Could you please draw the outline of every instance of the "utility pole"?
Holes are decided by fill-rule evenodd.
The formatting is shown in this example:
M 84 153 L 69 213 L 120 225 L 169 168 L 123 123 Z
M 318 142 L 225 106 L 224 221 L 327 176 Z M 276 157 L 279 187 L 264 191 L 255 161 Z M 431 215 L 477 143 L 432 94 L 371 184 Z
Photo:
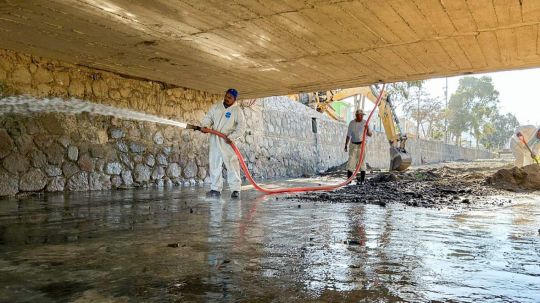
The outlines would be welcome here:
M 417 128 L 416 133 L 418 140 L 420 137 L 419 133 L 420 125 L 420 98 L 417 98 Z
M 444 119 L 445 137 L 445 143 L 448 144 L 448 132 L 447 119 L 448 101 L 448 79 L 446 76 L 445 81 L 446 82 L 445 89 L 445 112 Z

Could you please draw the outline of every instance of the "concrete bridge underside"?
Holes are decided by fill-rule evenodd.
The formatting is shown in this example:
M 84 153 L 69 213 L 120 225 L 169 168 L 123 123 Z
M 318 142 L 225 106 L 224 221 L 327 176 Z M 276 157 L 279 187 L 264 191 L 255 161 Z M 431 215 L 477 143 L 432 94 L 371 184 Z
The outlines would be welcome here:
M 154 1 L 130 0 L 0 0 L 0 47 L 121 74 L 214 93 L 230 86 L 238 87 L 245 97 L 256 97 L 332 88 L 360 86 L 380 81 L 388 82 L 481 72 L 533 67 L 540 66 L 538 36 L 540 17 L 540 0 L 379 0 L 338 1 L 300 0 L 246 0 L 224 1 L 158 0 Z

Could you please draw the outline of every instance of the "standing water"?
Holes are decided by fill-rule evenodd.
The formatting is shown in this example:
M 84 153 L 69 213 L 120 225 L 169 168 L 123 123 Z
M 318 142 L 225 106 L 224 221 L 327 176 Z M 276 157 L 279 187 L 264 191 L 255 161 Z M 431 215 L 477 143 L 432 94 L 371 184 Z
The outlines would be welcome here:
M 427 209 L 391 204 L 385 207 L 355 203 L 293 202 L 276 197 L 264 197 L 251 190 L 244 192 L 242 200 L 206 200 L 203 188 L 171 190 L 156 189 L 60 194 L 1 201 L 0 206 L 0 297 L 3 302 L 323 302 L 538 302 L 540 298 L 540 237 L 537 230 L 540 226 L 540 206 L 535 199 L 522 200 L 505 207 L 464 211 Z
M 540 207 L 537 196 L 532 195 L 505 206 L 462 210 L 435 210 L 390 203 L 385 207 L 352 203 L 311 202 L 261 196 L 253 190 L 246 190 L 241 200 L 206 200 L 203 188 L 177 188 L 47 194 L 0 200 L 0 302 L 474 302 L 540 302 Z M 55 112 L 78 114 L 84 112 L 186 127 L 184 123 L 122 109 L 75 100 L 65 101 L 58 99 L 39 101 L 15 97 L 0 100 L 0 114 L 24 114 Z

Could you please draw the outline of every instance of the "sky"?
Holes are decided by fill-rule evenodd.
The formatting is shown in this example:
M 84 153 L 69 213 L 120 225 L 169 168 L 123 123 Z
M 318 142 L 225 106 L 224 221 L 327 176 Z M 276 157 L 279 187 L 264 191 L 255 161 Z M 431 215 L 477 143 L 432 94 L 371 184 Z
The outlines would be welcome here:
M 474 77 L 489 76 L 492 78 L 496 90 L 500 92 L 499 99 L 499 109 L 502 114 L 507 113 L 513 113 L 521 124 L 527 124 L 540 125 L 540 68 L 536 69 L 518 70 L 492 73 L 469 75 Z M 433 96 L 440 96 L 444 101 L 445 82 L 445 78 L 439 78 L 426 81 L 425 86 L 426 90 Z M 448 77 L 448 99 L 451 95 L 457 88 L 459 79 L 465 76 Z

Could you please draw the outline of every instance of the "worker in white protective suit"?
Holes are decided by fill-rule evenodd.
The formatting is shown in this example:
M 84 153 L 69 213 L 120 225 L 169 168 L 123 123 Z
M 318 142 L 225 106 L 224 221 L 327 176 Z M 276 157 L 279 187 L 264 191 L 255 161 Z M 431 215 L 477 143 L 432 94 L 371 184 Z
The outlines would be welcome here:
M 527 125 L 518 127 L 513 135 L 510 140 L 510 147 L 515 158 L 515 166 L 520 167 L 540 162 L 540 129 L 532 125 Z M 527 145 L 525 147 L 524 141 Z
M 232 192 L 231 198 L 240 198 L 241 183 L 240 168 L 239 160 L 229 144 L 241 138 L 245 131 L 245 118 L 241 107 L 236 104 L 238 93 L 236 89 L 229 89 L 226 93 L 223 101 L 217 103 L 212 106 L 202 121 L 202 126 L 201 131 L 206 133 L 209 128 L 220 132 L 227 136 L 226 140 L 212 134 L 209 141 L 209 164 L 211 189 L 206 195 L 212 197 L 220 197 L 223 186 L 222 167 L 224 163 L 227 170 L 227 181 Z

